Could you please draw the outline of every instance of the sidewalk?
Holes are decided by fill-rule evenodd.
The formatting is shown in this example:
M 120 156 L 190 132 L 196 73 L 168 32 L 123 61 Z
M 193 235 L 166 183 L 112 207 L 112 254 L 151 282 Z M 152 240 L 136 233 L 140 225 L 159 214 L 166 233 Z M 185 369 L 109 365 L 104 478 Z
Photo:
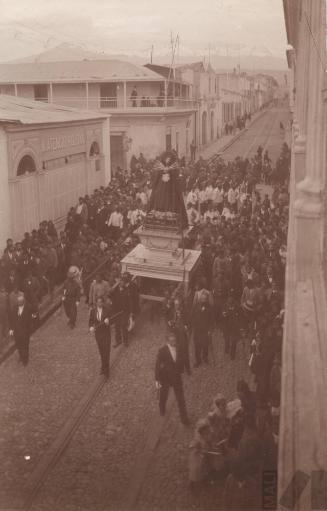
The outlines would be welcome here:
M 200 155 L 204 160 L 208 160 L 217 154 L 217 153 L 222 152 L 228 148 L 235 141 L 259 118 L 265 113 L 267 112 L 267 108 L 258 112 L 253 115 L 251 121 L 247 123 L 245 129 L 237 131 L 237 133 L 233 135 L 224 135 L 214 142 L 208 146 L 204 148 L 197 153 L 197 159 Z

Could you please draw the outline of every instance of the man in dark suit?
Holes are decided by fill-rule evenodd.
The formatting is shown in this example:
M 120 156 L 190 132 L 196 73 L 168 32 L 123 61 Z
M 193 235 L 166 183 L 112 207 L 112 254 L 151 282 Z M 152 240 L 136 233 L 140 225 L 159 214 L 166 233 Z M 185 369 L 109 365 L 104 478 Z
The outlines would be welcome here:
M 116 347 L 123 342 L 125 346 L 128 346 L 128 325 L 129 317 L 131 312 L 130 301 L 129 295 L 124 282 L 121 277 L 118 284 L 113 291 L 111 295 L 113 306 L 114 312 L 117 316 L 115 321 L 116 341 L 114 347 Z
M 10 335 L 14 336 L 15 344 L 18 351 L 20 360 L 25 367 L 28 363 L 29 359 L 29 347 L 30 337 L 32 325 L 32 311 L 29 305 L 26 303 L 24 295 L 22 293 L 18 295 L 17 301 L 17 305 L 14 309 L 10 315 Z
M 189 351 L 188 325 L 188 321 L 186 316 L 186 312 L 181 300 L 182 299 L 176 298 L 167 311 L 167 315 L 168 325 L 171 330 L 176 334 L 177 342 L 177 347 L 181 353 L 183 362 L 183 373 L 185 368 L 185 370 L 188 375 L 191 375 Z
M 183 389 L 182 376 L 184 365 L 183 359 L 181 353 L 177 347 L 177 342 L 175 333 L 169 331 L 166 345 L 160 348 L 157 357 L 155 369 L 155 374 L 156 386 L 159 391 L 159 409 L 162 416 L 165 414 L 166 404 L 170 387 L 173 387 L 179 410 L 181 420 L 184 425 L 189 425 L 189 420 L 187 414 Z
M 31 270 L 28 268 L 26 277 L 23 282 L 23 290 L 26 298 L 28 302 L 33 308 L 33 310 L 37 311 L 39 306 L 40 298 L 40 290 L 41 286 L 37 278 L 33 276 Z
M 136 283 L 132 278 L 132 276 L 129 272 L 125 272 L 122 277 L 124 282 L 130 306 L 130 313 L 136 316 L 140 311 L 139 295 L 139 291 L 138 287 Z
M 96 306 L 90 310 L 89 325 L 90 332 L 94 333 L 101 359 L 101 369 L 100 374 L 104 375 L 105 379 L 109 379 L 110 351 L 111 345 L 110 322 L 110 317 L 112 313 L 108 307 L 104 307 L 103 297 L 98 297 L 96 301 Z
M 203 361 L 204 363 L 208 364 L 208 354 L 211 336 L 214 325 L 213 309 L 209 302 L 208 295 L 204 293 L 200 296 L 199 302 L 193 306 L 192 317 L 193 336 L 195 352 L 195 363 L 194 367 L 199 367 Z
M 72 329 L 75 328 L 77 316 L 77 307 L 80 301 L 80 287 L 78 283 L 74 277 L 75 275 L 73 267 L 71 267 L 68 272 L 68 277 L 64 284 L 62 300 L 65 312 L 68 319 L 68 324 Z
M 225 348 L 225 353 L 230 354 L 231 360 L 235 360 L 236 350 L 236 345 L 238 340 L 240 336 L 240 308 L 234 295 L 234 291 L 232 289 L 231 292 L 224 307 L 222 308 L 221 327 L 223 333 Z

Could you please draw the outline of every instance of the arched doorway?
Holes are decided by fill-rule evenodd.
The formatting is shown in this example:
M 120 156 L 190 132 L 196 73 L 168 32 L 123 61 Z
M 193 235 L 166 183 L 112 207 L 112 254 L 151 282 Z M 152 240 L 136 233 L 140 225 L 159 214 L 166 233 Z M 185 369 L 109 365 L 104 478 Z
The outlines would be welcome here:
M 214 113 L 212 110 L 210 120 L 210 129 L 211 141 L 215 140 L 214 139 Z
M 202 115 L 202 145 L 206 145 L 207 143 L 207 113 L 205 110 Z
M 15 238 L 20 238 L 24 232 L 30 231 L 37 226 L 40 221 L 39 208 L 40 197 L 37 178 L 37 165 L 36 160 L 32 154 L 26 153 L 19 158 L 16 168 L 15 167 L 17 179 L 11 181 L 9 186 L 11 203 L 15 205 L 11 210 L 11 235 Z

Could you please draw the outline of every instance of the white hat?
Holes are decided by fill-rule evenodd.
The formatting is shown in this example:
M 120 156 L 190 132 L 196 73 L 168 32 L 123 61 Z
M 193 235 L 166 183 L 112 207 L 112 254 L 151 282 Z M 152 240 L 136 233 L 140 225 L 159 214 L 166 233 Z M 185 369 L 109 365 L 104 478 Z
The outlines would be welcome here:
M 230 401 L 227 405 L 226 409 L 227 413 L 226 414 L 228 419 L 232 419 L 242 408 L 241 401 L 238 399 L 234 399 L 236 400 Z

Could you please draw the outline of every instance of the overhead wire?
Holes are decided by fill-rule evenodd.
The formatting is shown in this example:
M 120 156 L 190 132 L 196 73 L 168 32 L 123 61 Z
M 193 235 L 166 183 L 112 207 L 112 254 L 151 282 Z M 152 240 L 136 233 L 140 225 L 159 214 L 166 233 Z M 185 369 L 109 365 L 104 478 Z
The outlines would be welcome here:
M 304 12 L 304 16 L 310 33 L 312 39 L 317 52 L 318 57 L 322 67 L 323 71 L 326 72 L 326 61 L 324 64 L 320 51 L 319 46 L 313 33 L 312 28 L 309 21 L 308 16 L 306 12 Z M 325 22 L 325 26 L 326 28 L 326 24 Z

